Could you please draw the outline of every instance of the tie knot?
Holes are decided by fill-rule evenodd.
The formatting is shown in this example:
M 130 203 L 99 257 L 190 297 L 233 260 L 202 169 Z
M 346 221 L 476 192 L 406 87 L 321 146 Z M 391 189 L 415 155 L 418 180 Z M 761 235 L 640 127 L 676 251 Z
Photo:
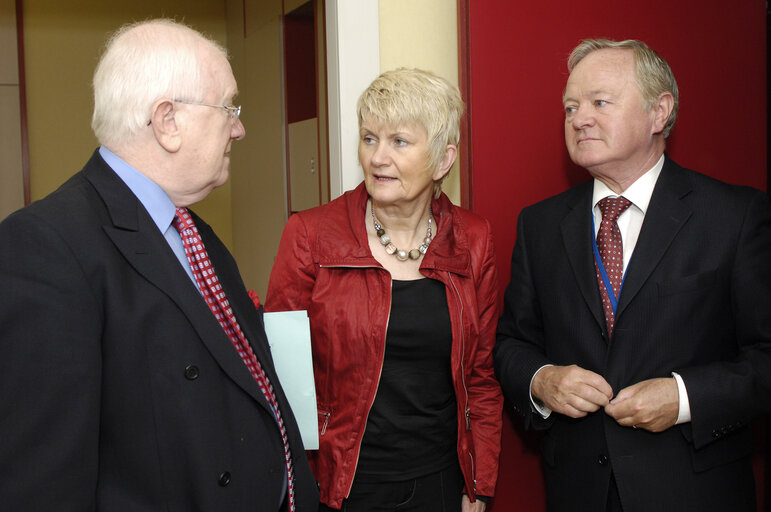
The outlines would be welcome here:
M 621 214 L 633 204 L 629 200 L 622 196 L 616 197 L 606 197 L 599 201 L 598 205 L 601 211 L 603 220 L 616 221 Z
M 187 208 L 181 207 L 176 209 L 175 216 L 173 220 L 173 223 L 176 229 L 181 233 L 183 229 L 188 229 L 192 223 L 193 225 L 192 219 L 189 212 Z

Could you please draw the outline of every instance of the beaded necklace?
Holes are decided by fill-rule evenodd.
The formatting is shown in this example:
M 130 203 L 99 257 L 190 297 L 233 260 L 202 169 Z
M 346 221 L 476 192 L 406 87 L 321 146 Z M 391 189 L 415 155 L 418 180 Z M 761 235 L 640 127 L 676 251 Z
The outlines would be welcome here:
M 375 216 L 374 205 L 371 203 L 371 213 L 375 230 L 380 242 L 385 248 L 386 252 L 390 255 L 394 255 L 399 261 L 416 260 L 423 254 L 427 252 L 428 247 L 432 240 L 432 219 L 433 213 L 430 206 L 429 211 L 428 224 L 426 236 L 423 241 L 418 247 L 408 251 L 403 249 L 398 249 L 391 241 L 390 237 L 382 227 Z

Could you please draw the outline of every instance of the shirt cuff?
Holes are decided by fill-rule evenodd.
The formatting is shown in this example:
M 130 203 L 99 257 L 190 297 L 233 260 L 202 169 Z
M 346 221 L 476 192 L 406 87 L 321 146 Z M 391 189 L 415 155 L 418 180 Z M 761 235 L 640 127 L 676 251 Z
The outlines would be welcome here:
M 677 372 L 672 372 L 672 375 L 675 379 L 677 383 L 679 395 L 679 409 L 676 424 L 687 423 L 691 421 L 691 414 L 689 401 L 686 388 L 682 378 Z
M 550 364 L 548 364 L 539 368 L 533 375 L 530 382 L 529 394 L 531 403 L 536 412 L 537 412 L 545 419 L 549 417 L 552 411 L 539 400 L 534 397 L 532 393 L 532 383 L 534 378 L 536 374 L 544 368 L 548 366 L 554 366 Z

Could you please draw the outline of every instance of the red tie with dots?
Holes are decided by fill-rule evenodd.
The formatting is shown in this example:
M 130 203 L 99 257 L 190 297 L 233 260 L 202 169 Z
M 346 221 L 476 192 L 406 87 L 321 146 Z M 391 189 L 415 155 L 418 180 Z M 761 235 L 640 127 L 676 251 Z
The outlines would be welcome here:
M 277 403 L 274 390 L 244 335 L 236 319 L 218 279 L 193 220 L 186 208 L 178 208 L 173 222 L 182 239 L 186 255 L 197 284 L 207 304 L 227 335 L 270 405 L 273 411 L 280 430 L 284 446 L 288 486 L 289 510 L 293 512 L 295 508 L 294 497 L 293 464 L 285 426 Z
M 623 276 L 623 250 L 621 234 L 617 222 L 618 217 L 632 204 L 627 198 L 620 197 L 607 197 L 599 201 L 598 205 L 602 214 L 602 220 L 596 239 L 598 251 L 615 297 L 618 298 Z M 615 321 L 615 317 L 612 303 L 598 265 L 595 260 L 595 266 L 609 337 L 612 335 Z

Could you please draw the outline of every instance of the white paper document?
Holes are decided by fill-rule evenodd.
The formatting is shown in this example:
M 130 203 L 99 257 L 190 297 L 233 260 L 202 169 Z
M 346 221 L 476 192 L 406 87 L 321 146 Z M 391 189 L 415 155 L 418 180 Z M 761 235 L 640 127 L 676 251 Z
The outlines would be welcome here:
M 318 449 L 318 421 L 309 322 L 306 310 L 274 312 L 264 312 L 264 324 L 276 370 L 282 387 L 286 395 L 298 424 L 305 449 L 310 450 Z

